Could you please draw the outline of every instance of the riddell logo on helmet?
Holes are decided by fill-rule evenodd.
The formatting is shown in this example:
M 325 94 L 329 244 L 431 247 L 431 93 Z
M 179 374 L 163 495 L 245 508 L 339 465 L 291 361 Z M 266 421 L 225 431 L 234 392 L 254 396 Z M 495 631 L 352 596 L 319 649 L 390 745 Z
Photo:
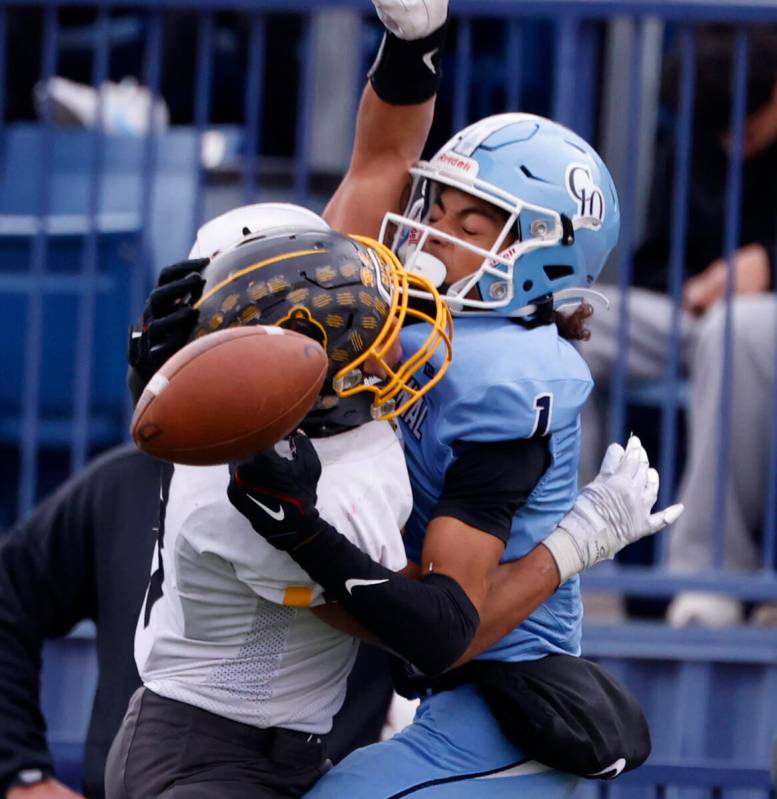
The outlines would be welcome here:
M 489 261 L 489 266 L 504 269 L 504 261 L 500 259 L 506 259 L 512 261 L 517 257 L 520 249 L 520 242 L 516 242 L 508 247 L 507 249 L 503 250 L 499 253 L 499 259 L 495 258 Z
M 477 161 L 469 157 L 446 151 L 438 154 L 434 158 L 432 162 L 433 166 L 440 168 L 447 172 L 456 172 L 471 179 L 476 178 L 479 170 L 479 165 Z

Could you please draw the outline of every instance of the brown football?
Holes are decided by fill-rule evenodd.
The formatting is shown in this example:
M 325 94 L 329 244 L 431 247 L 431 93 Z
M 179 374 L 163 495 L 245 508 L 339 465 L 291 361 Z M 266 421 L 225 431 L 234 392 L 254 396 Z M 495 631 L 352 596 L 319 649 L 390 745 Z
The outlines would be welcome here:
M 144 389 L 133 415 L 131 433 L 138 447 L 150 455 L 172 462 L 193 465 L 213 465 L 246 458 L 273 445 L 296 428 L 312 407 L 320 391 L 327 372 L 328 360 L 324 349 L 309 337 L 277 327 L 255 325 L 217 331 L 190 342 L 163 365 Z

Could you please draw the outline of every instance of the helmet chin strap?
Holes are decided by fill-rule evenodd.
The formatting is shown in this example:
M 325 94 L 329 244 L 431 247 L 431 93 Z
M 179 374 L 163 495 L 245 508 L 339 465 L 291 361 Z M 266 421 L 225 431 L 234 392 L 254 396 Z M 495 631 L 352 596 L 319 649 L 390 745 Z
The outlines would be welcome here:
M 595 304 L 601 305 L 608 311 L 610 307 L 610 303 L 607 297 L 596 290 L 580 287 L 561 290 L 553 293 L 554 309 L 567 305 L 574 304 L 579 304 L 589 300 L 593 300 Z

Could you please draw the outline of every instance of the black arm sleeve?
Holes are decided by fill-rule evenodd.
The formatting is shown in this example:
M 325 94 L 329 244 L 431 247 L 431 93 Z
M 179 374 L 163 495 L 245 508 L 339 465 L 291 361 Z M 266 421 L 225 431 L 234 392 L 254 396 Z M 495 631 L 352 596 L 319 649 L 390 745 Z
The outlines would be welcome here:
M 479 614 L 460 585 L 447 575 L 430 573 L 417 582 L 396 574 L 376 563 L 320 518 L 316 523 L 317 534 L 312 540 L 290 553 L 309 575 L 323 586 L 329 597 L 336 599 L 359 621 L 386 645 L 427 675 L 440 674 L 457 661 L 472 640 L 479 624 Z M 457 442 L 454 448 L 457 458 L 447 472 L 443 493 L 434 511 L 433 516 L 451 516 L 506 541 L 510 533 L 513 514 L 524 504 L 550 462 L 547 437 L 501 442 Z
M 443 491 L 431 517 L 449 516 L 492 535 L 506 542 L 510 534 L 513 515 L 523 506 L 550 464 L 549 437 L 538 437 L 498 442 L 455 442 L 453 448 L 456 458 L 446 473 Z
M 453 578 L 432 572 L 419 580 L 409 579 L 376 563 L 327 523 L 320 519 L 316 523 L 316 536 L 290 554 L 312 578 L 323 586 L 329 598 L 337 600 L 360 622 L 386 645 L 426 674 L 438 674 L 450 667 L 463 654 L 479 626 L 479 614 L 460 585 Z
M 82 478 L 70 482 L 40 506 L 34 514 L 0 541 L 0 683 L 3 687 L 0 693 L 0 795 L 4 795 L 9 783 L 22 768 L 36 768 L 52 773 L 53 766 L 46 740 L 44 720 L 39 706 L 39 689 L 43 638 L 64 635 L 77 621 L 94 617 L 96 608 L 91 516 L 87 511 L 89 500 Z

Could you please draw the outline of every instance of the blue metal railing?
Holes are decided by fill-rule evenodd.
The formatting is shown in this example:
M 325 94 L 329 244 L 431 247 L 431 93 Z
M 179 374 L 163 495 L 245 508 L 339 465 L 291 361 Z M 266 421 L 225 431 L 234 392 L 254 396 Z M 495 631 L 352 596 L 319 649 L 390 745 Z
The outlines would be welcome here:
M 686 30 L 682 32 L 681 45 L 683 55 L 682 64 L 678 133 L 675 152 L 676 168 L 673 185 L 672 208 L 676 223 L 671 233 L 670 258 L 670 292 L 673 302 L 672 322 L 664 383 L 670 388 L 665 393 L 662 411 L 661 446 L 661 474 L 663 478 L 659 500 L 662 506 L 669 504 L 672 500 L 670 493 L 675 485 L 675 456 L 677 441 L 678 413 L 678 386 L 680 378 L 680 360 L 679 356 L 681 301 L 686 249 L 688 217 L 688 186 L 690 170 L 693 105 L 694 97 L 694 38 L 690 31 Z
M 713 765 L 688 763 L 681 765 L 646 765 L 635 771 L 624 775 L 614 784 L 603 783 L 598 786 L 599 795 L 604 797 L 628 795 L 627 791 L 637 787 L 650 788 L 657 799 L 667 796 L 668 790 L 684 788 L 694 789 L 693 796 L 705 796 L 711 799 L 722 799 L 723 795 L 736 796 L 738 790 L 748 789 L 748 796 L 772 799 L 774 795 L 769 772 L 765 769 L 728 767 L 717 767 Z M 621 789 L 627 790 L 621 794 Z
M 716 494 L 715 517 L 723 521 L 726 517 L 728 455 L 731 447 L 730 436 L 731 431 L 732 391 L 731 379 L 733 354 L 732 301 L 734 294 L 734 254 L 739 244 L 739 233 L 741 218 L 744 127 L 745 121 L 748 39 L 744 31 L 739 31 L 736 42 L 734 74 L 732 78 L 733 88 L 733 98 L 731 118 L 732 144 L 729 159 L 729 166 L 726 184 L 726 215 L 724 239 L 724 252 L 729 264 L 725 295 L 727 306 L 726 320 L 724 334 L 722 395 L 720 413 L 719 444 L 720 460 L 716 477 Z M 714 548 L 714 563 L 719 564 L 723 561 L 723 524 L 716 526 Z
M 149 103 L 147 123 L 133 143 L 138 158 L 116 154 L 119 138 L 97 127 L 83 135 L 83 146 L 91 154 L 80 201 L 69 207 L 57 153 L 62 134 L 47 103 L 42 103 L 38 148 L 29 153 L 38 187 L 36 200 L 27 207 L 14 207 L 8 185 L 3 190 L 2 214 L 33 214 L 42 220 L 71 211 L 85 220 L 80 261 L 80 284 L 68 408 L 56 411 L 69 427 L 67 445 L 71 470 L 80 467 L 91 452 L 111 441 L 111 435 L 95 440 L 95 379 L 101 368 L 92 355 L 104 333 L 96 326 L 101 300 L 97 285 L 105 276 L 100 257 L 101 213 L 119 211 L 135 214 L 137 253 L 121 312 L 129 320 L 137 317 L 153 271 L 164 264 L 158 240 L 179 237 L 175 257 L 184 258 L 195 229 L 214 209 L 214 173 L 198 156 L 207 132 L 226 121 L 214 122 L 213 99 L 225 87 L 217 82 L 217 53 L 224 9 L 236 13 L 247 73 L 239 90 L 242 119 L 227 120 L 240 137 L 240 157 L 221 165 L 217 178 L 233 204 L 269 198 L 267 134 L 277 124 L 276 109 L 268 107 L 269 35 L 278 15 L 299 15 L 299 33 L 285 47 L 295 112 L 284 154 L 272 163 L 280 166 L 280 195 L 319 208 L 325 199 L 312 141 L 313 126 L 323 124 L 313 113 L 316 61 L 312 28 L 313 15 L 325 9 L 348 9 L 369 18 L 368 0 L 211 0 L 192 7 L 189 0 L 141 0 L 132 6 L 142 25 L 140 80 L 155 98 L 164 93 L 170 10 L 192 12 L 198 21 L 191 90 L 193 115 L 185 122 L 193 138 L 192 157 L 177 189 L 162 188 L 171 133 L 156 125 L 154 105 Z M 660 446 L 657 459 L 662 471 L 662 505 L 676 497 L 681 410 L 680 302 L 688 244 L 689 191 L 695 100 L 694 25 L 705 22 L 727 22 L 741 26 L 732 70 L 732 151 L 726 185 L 725 254 L 731 257 L 739 240 L 749 27 L 777 23 L 777 5 L 771 0 L 557 0 L 455 0 L 451 6 L 456 25 L 445 64 L 449 74 L 440 105 L 449 110 L 453 128 L 472 121 L 478 62 L 484 52 L 503 60 L 502 94 L 509 110 L 519 108 L 535 87 L 552 115 L 595 140 L 603 139 L 600 109 L 608 92 L 603 66 L 604 34 L 613 19 L 634 21 L 628 68 L 628 96 L 619 99 L 622 125 L 618 133 L 631 154 L 619 182 L 625 225 L 617 258 L 619 284 L 627 298 L 641 205 L 637 154 L 645 123 L 641 116 L 647 21 L 656 19 L 673 26 L 682 56 L 671 201 L 673 212 L 669 260 L 670 292 L 675 308 L 660 396 Z M 5 520 L 28 511 L 38 496 L 39 471 L 46 468 L 47 451 L 63 442 L 46 441 L 47 398 L 41 395 L 50 332 L 43 287 L 51 269 L 57 269 L 57 243 L 41 222 L 32 238 L 26 273 L 31 280 L 23 331 L 18 331 L 24 350 L 18 405 L 9 418 L 18 419 L 18 436 L 9 443 L 18 459 L 15 509 L 5 511 Z M 718 588 L 748 599 L 777 599 L 774 565 L 777 530 L 777 422 L 766 433 L 772 443 L 763 522 L 763 573 L 745 576 L 723 571 L 724 524 L 718 523 L 711 540 L 714 568 L 693 577 L 676 577 L 650 566 L 602 570 L 589 576 L 587 584 L 642 595 L 671 595 L 681 588 Z M 0 3 L 0 56 L 7 52 L 8 18 L 22 8 L 43 10 L 43 36 L 29 46 L 41 50 L 40 80 L 44 83 L 59 71 L 61 32 L 68 4 L 59 0 L 19 0 L 10 7 Z M 730 423 L 732 358 L 731 281 L 723 366 L 724 397 L 721 409 L 715 519 L 724 520 Z M 630 304 L 625 300 L 619 326 L 620 351 L 612 372 L 611 432 L 618 438 L 626 431 L 631 384 L 625 356 Z M 110 32 L 118 0 L 93 0 L 85 5 L 95 11 L 90 80 L 97 87 L 111 74 Z M 533 23 L 553 25 L 551 74 L 539 74 L 529 58 Z M 4 157 L 19 122 L 0 120 L 0 161 Z M 130 409 L 126 398 L 116 414 L 115 440 L 124 436 Z M 480 30 L 486 25 L 493 40 L 485 47 Z M 360 42 L 343 42 L 343 47 L 362 47 Z M 0 112 L 8 105 L 0 91 Z M 100 95 L 98 117 L 106 104 Z M 125 182 L 116 190 L 118 172 Z M 365 66 L 362 51 L 355 62 Z
M 550 10 L 545 0 L 459 0 L 451 11 L 455 17 L 504 18 L 532 17 L 558 19 L 571 16 L 589 19 L 607 20 L 620 16 L 642 16 L 653 15 L 666 20 L 688 23 L 709 22 L 754 23 L 774 23 L 775 8 L 771 0 L 556 0 Z M 308 13 L 335 8 L 352 9 L 360 13 L 370 13 L 370 6 L 363 0 L 252 0 L 209 0 L 193 7 L 213 10 L 248 11 L 271 13 Z M 191 0 L 148 0 L 132 4 L 134 8 L 193 9 Z M 13 6 L 38 8 L 47 6 L 61 8 L 72 6 L 71 0 L 14 0 Z M 113 8 L 127 8 L 123 0 L 94 0 L 86 6 L 105 6 Z
M 633 258 L 634 243 L 632 239 L 635 225 L 637 159 L 628 159 L 623 186 L 620 191 L 621 197 L 621 210 L 623 222 L 620 248 L 622 253 L 618 273 L 618 288 L 621 299 L 618 333 L 619 345 L 612 376 L 609 428 L 609 440 L 623 441 L 625 437 L 626 392 L 628 344 L 630 317 L 630 301 L 629 288 L 632 282 Z M 636 148 L 640 121 L 639 116 L 642 81 L 640 71 L 643 59 L 644 26 L 640 24 L 633 32 L 635 44 L 628 84 L 629 88 L 627 119 L 626 146 Z

